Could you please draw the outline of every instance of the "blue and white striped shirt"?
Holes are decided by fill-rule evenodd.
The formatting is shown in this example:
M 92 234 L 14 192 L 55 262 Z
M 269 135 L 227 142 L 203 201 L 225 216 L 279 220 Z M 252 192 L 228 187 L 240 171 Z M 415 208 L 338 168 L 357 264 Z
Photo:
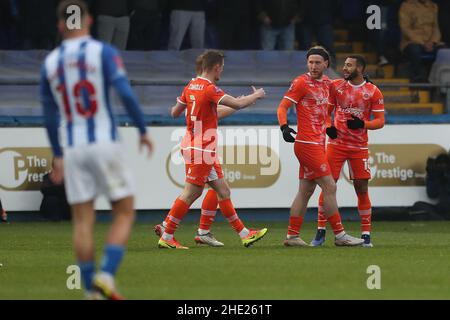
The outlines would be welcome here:
M 120 56 L 117 50 L 106 44 L 86 36 L 66 40 L 46 57 L 41 69 L 41 98 L 44 110 L 45 122 L 52 148 L 55 156 L 62 156 L 62 151 L 59 141 L 58 129 L 61 118 L 63 140 L 68 148 L 118 140 L 118 135 L 109 95 L 109 89 L 111 85 L 116 89 L 130 116 L 138 127 L 141 134 L 146 132 L 142 111 L 132 91 Z

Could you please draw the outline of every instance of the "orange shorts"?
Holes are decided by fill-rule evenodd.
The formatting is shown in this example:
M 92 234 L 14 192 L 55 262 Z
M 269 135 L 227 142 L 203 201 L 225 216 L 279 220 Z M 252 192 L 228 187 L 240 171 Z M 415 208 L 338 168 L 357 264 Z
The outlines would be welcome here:
M 191 161 L 187 161 L 186 157 L 185 160 L 186 182 L 196 185 L 200 186 L 204 186 L 208 182 L 220 179 L 224 177 L 222 169 L 218 159 L 211 159 L 202 163 L 195 163 L 192 157 Z
M 336 180 L 338 180 L 340 175 L 341 170 L 344 163 L 346 160 L 348 162 L 349 172 L 349 176 L 351 180 L 359 179 L 364 180 L 371 178 L 371 174 L 369 165 L 368 160 L 368 149 L 349 148 L 345 146 L 330 144 L 328 144 L 327 149 L 327 154 L 328 162 L 330 166 L 333 177 Z
M 330 167 L 328 163 L 324 146 L 320 145 L 296 142 L 294 145 L 294 150 L 298 160 L 300 164 L 299 177 L 301 179 L 313 180 L 324 176 L 331 175 Z

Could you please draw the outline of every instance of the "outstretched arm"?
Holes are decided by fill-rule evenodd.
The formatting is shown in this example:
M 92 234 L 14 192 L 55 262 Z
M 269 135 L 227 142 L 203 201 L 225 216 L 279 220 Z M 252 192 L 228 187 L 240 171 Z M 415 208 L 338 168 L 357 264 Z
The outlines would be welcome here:
M 221 100 L 219 101 L 221 106 L 222 105 L 237 110 L 245 108 L 255 103 L 256 103 L 257 100 L 265 97 L 265 92 L 263 88 L 257 89 L 256 88 L 252 86 L 253 90 L 252 94 L 236 98 L 228 95 L 223 96 Z
M 218 113 L 218 118 L 219 120 L 229 116 L 236 112 L 238 110 L 222 105 L 218 105 L 217 111 Z

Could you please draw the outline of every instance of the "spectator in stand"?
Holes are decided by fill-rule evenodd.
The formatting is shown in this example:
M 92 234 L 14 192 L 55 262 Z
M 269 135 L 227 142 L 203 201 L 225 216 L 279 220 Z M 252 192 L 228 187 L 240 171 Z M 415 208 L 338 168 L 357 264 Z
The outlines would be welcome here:
M 18 45 L 17 28 L 18 8 L 17 4 L 17 0 L 0 0 L 0 49 L 15 49 Z
M 450 47 L 450 1 L 448 0 L 440 0 L 438 4 L 439 23 L 440 29 L 442 36 L 442 41 L 445 43 L 446 47 Z
M 295 41 L 295 25 L 299 20 L 299 0 L 261 0 L 256 3 L 257 16 L 261 24 L 260 30 L 261 42 L 261 48 L 264 50 L 272 50 L 276 49 L 283 50 L 293 50 Z
M 121 50 L 125 50 L 127 45 L 130 26 L 130 19 L 129 15 L 131 7 L 128 0 L 98 0 L 93 2 L 93 11 L 96 18 L 98 39 L 105 42 L 113 45 Z
M 318 44 L 326 48 L 331 56 L 331 66 L 335 60 L 333 25 L 333 16 L 335 12 L 338 12 L 339 1 L 333 0 L 301 0 L 301 26 L 302 34 L 301 36 L 302 40 L 301 49 L 308 50 L 312 45 L 314 35 L 315 36 Z
M 381 29 L 369 30 L 369 34 L 372 40 L 372 42 L 377 53 L 378 61 L 378 66 L 383 66 L 389 63 L 388 59 L 386 57 L 386 47 L 388 40 L 388 17 L 395 4 L 399 0 L 366 0 L 366 4 L 364 7 L 364 12 L 370 5 L 376 5 L 380 8 L 381 14 Z
M 23 41 L 22 48 L 26 50 L 33 49 L 40 49 L 51 50 L 55 45 L 57 31 L 56 26 L 56 12 L 57 0 L 18 0 L 17 5 L 18 5 L 19 23 L 21 36 Z
M 219 39 L 217 25 L 218 27 L 218 18 L 219 14 L 218 9 L 218 0 L 206 0 L 205 17 L 205 34 L 204 47 L 211 49 L 219 49 Z
M 402 40 L 400 46 L 401 49 L 411 64 L 411 71 L 410 78 L 411 82 L 426 82 L 427 77 L 421 76 L 421 62 L 424 55 L 428 58 L 431 56 L 431 62 L 435 58 L 437 50 L 443 46 L 441 39 L 441 34 L 438 22 L 438 8 L 436 4 L 430 0 L 405 0 L 400 7 L 399 16 L 399 22 L 402 33 Z
M 192 48 L 203 48 L 205 39 L 205 20 L 206 0 L 192 0 L 188 1 L 182 0 L 172 0 L 170 19 L 170 32 L 168 48 L 170 50 L 180 50 L 185 35 L 188 29 L 190 34 L 190 44 Z
M 159 49 L 159 39 L 162 17 L 162 8 L 165 2 L 164 0 L 133 0 L 131 6 L 132 10 L 130 22 L 130 33 L 128 45 L 128 48 L 132 50 L 154 50 Z
M 250 0 L 218 0 L 218 16 L 217 21 L 218 25 L 219 47 L 226 50 L 238 50 L 249 49 L 251 22 L 251 17 L 249 17 L 249 12 L 252 12 L 252 5 Z

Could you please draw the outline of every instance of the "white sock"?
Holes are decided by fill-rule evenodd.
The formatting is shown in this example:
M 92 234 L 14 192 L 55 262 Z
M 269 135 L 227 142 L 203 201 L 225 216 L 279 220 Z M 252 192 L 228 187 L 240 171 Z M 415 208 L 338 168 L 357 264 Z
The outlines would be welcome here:
M 336 237 L 336 239 L 340 239 L 344 236 L 346 235 L 345 231 L 342 231 L 334 237 Z
M 167 222 L 165 221 L 163 221 L 162 224 L 165 229 L 167 226 Z
M 211 231 L 202 229 L 199 228 L 197 232 L 198 232 L 199 235 L 205 235 L 209 233 Z
M 326 228 L 324 227 L 319 227 L 316 229 L 321 230 L 326 230 Z
M 173 234 L 169 234 L 165 232 L 164 232 L 162 236 L 162 239 L 166 241 L 170 241 L 173 240 Z
M 250 233 L 248 229 L 244 227 L 239 234 L 240 238 L 242 239 L 249 235 L 249 233 Z
M 287 238 L 288 239 L 290 239 L 295 238 L 300 236 L 298 235 L 289 235 L 288 233 Z

